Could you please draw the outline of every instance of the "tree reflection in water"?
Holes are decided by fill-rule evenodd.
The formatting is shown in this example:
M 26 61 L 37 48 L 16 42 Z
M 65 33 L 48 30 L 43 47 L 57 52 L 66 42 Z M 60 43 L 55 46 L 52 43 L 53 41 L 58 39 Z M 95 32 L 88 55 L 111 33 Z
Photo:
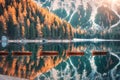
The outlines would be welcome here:
M 57 44 L 52 43 L 50 44 L 36 44 L 32 43 L 34 44 L 23 44 L 25 45 L 17 44 L 10 44 L 5 48 L 1 48 L 0 50 L 5 50 L 9 52 L 9 55 L 7 56 L 1 56 L 0 59 L 0 74 L 4 74 L 6 75 L 18 77 L 22 78 L 33 79 L 40 75 L 49 73 L 49 71 L 50 71 L 56 67 L 58 68 L 58 67 L 63 64 L 69 60 L 76 66 L 79 66 L 81 68 L 80 66 L 84 65 L 83 63 L 88 59 L 86 58 L 92 57 L 89 55 L 93 55 L 89 52 L 92 52 L 94 50 L 104 50 L 108 51 L 109 50 L 113 52 L 119 52 L 120 48 L 118 44 L 117 46 L 117 43 L 99 43 L 93 44 L 95 43 L 81 43 Z M 105 71 L 106 71 L 113 68 L 114 67 L 108 67 L 107 69 L 107 64 L 108 65 L 110 66 L 111 65 L 113 66 L 117 64 L 119 62 L 112 56 L 111 56 L 113 60 L 112 59 L 112 63 L 111 60 L 107 61 L 109 62 L 104 61 L 105 59 L 111 59 L 109 55 L 111 54 L 106 55 L 108 56 L 98 57 L 100 56 L 93 58 L 95 59 L 95 63 L 98 67 L 98 71 L 101 71 L 102 68 L 104 71 L 102 73 Z M 72 59 L 73 57 L 66 56 L 68 55 L 65 53 L 69 51 L 79 52 L 81 51 L 85 52 L 85 56 L 84 54 L 82 57 L 77 56 L 73 58 L 75 59 L 73 60 Z M 40 52 L 43 51 L 58 51 L 59 53 L 59 55 L 50 56 L 40 56 Z M 18 56 L 12 55 L 13 50 L 14 51 L 27 51 L 32 52 L 32 55 L 26 56 L 22 55 L 21 57 L 20 55 Z M 105 64 L 103 63 L 101 61 L 102 59 L 104 63 L 105 62 L 106 65 L 99 67 L 101 63 L 102 64 Z M 77 62 L 77 58 L 79 60 L 78 63 L 73 61 L 75 60 L 76 60 Z M 83 70 L 80 69 L 80 73 L 78 74 L 82 73 Z M 90 65 L 90 62 L 88 65 L 86 62 L 86 66 Z M 90 70 L 89 69 L 87 74 L 89 74 Z M 86 60 L 84 59 L 85 57 L 86 59 Z M 59 63 L 60 65 L 58 65 Z M 105 67 L 106 69 L 104 69 Z M 79 72 L 79 69 L 78 70 Z

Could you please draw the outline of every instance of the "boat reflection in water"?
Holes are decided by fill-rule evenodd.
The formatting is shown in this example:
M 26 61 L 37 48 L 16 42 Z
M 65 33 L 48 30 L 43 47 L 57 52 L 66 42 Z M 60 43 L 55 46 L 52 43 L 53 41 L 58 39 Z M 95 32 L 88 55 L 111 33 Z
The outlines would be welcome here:
M 6 55 L 7 57 L 8 53 L 7 51 L 0 51 L 0 56 L 4 56 L 3 55 L 5 56 Z
M 95 79 L 93 78 L 101 79 L 103 78 L 108 79 L 113 78 L 118 79 L 119 77 L 120 76 L 116 77 L 115 76 L 118 75 L 120 70 L 119 65 L 120 63 L 118 58 L 120 57 L 119 53 L 120 51 L 120 47 L 117 42 L 99 43 L 93 44 L 95 43 L 70 43 L 58 44 L 52 43 L 42 44 L 32 43 L 21 45 L 23 44 L 18 44 L 14 43 L 10 44 L 4 48 L 5 47 L 0 47 L 0 74 L 5 75 L 17 77 L 21 78 L 30 79 L 32 80 L 35 79 L 37 80 L 38 78 L 42 80 L 47 79 L 52 79 L 56 78 L 57 80 L 66 79 L 66 75 L 68 79 L 68 80 L 73 79 Z M 116 74 L 115 72 L 114 76 L 113 73 L 116 69 Z M 113 76 L 109 76 L 111 75 L 113 75 Z
M 92 53 L 93 57 L 95 55 L 105 55 L 109 52 L 103 51 L 93 51 Z
M 12 55 L 21 56 L 19 55 L 28 56 L 26 55 L 31 56 L 32 54 L 32 52 L 26 51 L 14 51 L 13 50 Z

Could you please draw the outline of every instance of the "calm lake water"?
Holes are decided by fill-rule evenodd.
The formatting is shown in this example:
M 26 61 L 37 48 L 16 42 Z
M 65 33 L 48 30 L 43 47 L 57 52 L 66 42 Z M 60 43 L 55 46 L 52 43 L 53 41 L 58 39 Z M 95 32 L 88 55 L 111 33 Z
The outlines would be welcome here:
M 32 77 L 36 80 L 120 80 L 120 42 L 95 42 L 97 43 L 91 42 L 82 42 L 80 43 L 59 43 L 61 44 L 55 43 L 44 43 L 46 44 L 34 43 L 22 44 L 12 43 L 8 44 L 4 49 L 1 45 L 0 48 L 0 50 L 8 51 L 10 55 L 6 56 L 1 56 L 0 59 L 0 73 L 2 74 L 24 78 L 30 78 Z M 39 56 L 39 52 L 42 51 L 58 51 L 60 55 L 56 56 Z M 28 51 L 32 52 L 32 56 L 14 56 L 12 55 L 12 51 Z M 66 52 L 68 51 L 72 51 L 81 52 L 81 51 L 85 53 L 83 56 L 66 56 Z M 95 50 L 100 51 L 105 51 L 109 52 L 105 55 L 101 55 L 93 56 L 91 52 Z

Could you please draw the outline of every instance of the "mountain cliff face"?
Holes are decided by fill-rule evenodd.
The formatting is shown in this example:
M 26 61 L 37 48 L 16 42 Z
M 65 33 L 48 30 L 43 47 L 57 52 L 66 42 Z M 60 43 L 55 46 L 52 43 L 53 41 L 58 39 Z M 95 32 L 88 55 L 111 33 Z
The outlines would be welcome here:
M 72 39 L 72 38 L 74 35 L 75 29 L 73 29 L 71 25 L 65 21 L 58 18 L 55 14 L 51 13 L 46 9 L 42 8 L 35 3 L 34 1 L 30 0 L 0 0 L 0 38 L 3 35 L 5 35 L 9 37 L 9 39 L 19 39 L 23 38 L 30 39 L 38 39 L 42 38 L 53 39 Z
M 85 31 L 86 33 L 82 35 L 80 34 L 74 36 L 74 37 L 79 38 L 96 38 L 113 39 L 120 39 L 120 31 L 119 33 L 120 27 L 119 28 L 120 24 L 120 0 L 35 0 L 39 5 L 45 8 L 48 8 L 50 12 L 52 12 L 57 15 L 61 18 L 67 21 L 75 28 L 75 27 L 79 29 L 83 29 L 82 33 L 83 32 Z

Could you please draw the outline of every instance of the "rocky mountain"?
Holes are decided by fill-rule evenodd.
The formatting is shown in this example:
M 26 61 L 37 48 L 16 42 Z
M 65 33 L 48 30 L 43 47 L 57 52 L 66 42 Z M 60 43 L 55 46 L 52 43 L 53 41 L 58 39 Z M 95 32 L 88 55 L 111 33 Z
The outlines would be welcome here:
M 120 39 L 120 31 L 119 33 L 120 27 L 119 28 L 120 24 L 120 0 L 35 0 L 38 4 L 39 5 L 45 8 L 49 9 L 50 12 L 52 12 L 64 20 L 68 21 L 72 26 L 79 29 L 83 29 L 86 33 L 82 35 L 80 34 L 74 36 L 74 37 L 79 38 L 95 38 L 112 39 Z

